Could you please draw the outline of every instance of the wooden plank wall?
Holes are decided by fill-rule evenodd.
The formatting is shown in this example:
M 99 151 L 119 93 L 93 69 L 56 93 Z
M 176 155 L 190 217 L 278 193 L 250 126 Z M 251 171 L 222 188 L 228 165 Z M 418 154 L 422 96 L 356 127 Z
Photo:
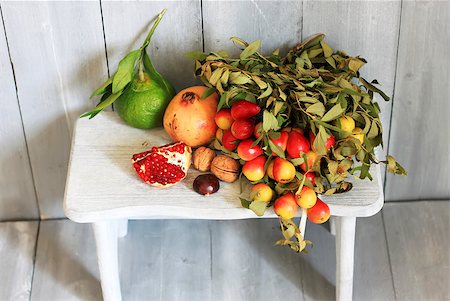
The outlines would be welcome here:
M 407 178 L 388 175 L 386 186 L 386 198 L 390 200 L 419 199 L 450 199 L 450 157 L 449 142 L 450 124 L 449 120 L 450 84 L 449 72 L 450 68 L 450 2 L 446 1 L 405 1 L 402 7 L 401 24 L 397 66 L 391 134 L 389 151 L 408 168 L 409 174 Z
M 73 125 L 78 116 L 93 104 L 87 99 L 92 90 L 100 84 L 107 75 L 100 7 L 98 2 L 2 2 L 3 19 L 14 69 L 18 92 L 18 96 L 31 162 L 40 209 L 40 218 L 63 217 L 62 203 Z
M 0 181 L 0 220 L 20 218 L 50 218 L 63 216 L 62 202 L 72 128 L 79 115 L 95 103 L 87 99 L 91 91 L 104 81 L 108 74 L 114 72 L 118 62 L 125 53 L 140 46 L 149 28 L 152 18 L 165 7 L 169 10 L 156 32 L 150 48 L 151 55 L 158 70 L 174 83 L 177 90 L 197 82 L 192 76 L 192 62 L 183 56 L 186 51 L 227 49 L 234 55 L 238 50 L 229 40 L 232 35 L 248 40 L 262 39 L 262 52 L 268 53 L 278 47 L 285 50 L 315 32 L 326 32 L 331 46 L 365 57 L 369 62 L 362 72 L 368 79 L 377 78 L 387 93 L 394 96 L 392 116 L 390 103 L 380 101 L 385 134 L 385 145 L 393 155 L 409 169 L 410 175 L 406 178 L 387 176 L 387 200 L 396 200 L 449 197 L 448 172 L 448 133 L 437 128 L 448 128 L 448 122 L 444 115 L 448 112 L 449 28 L 449 3 L 436 1 L 423 2 L 397 1 L 219 1 L 196 0 L 176 1 L 111 2 L 99 0 L 91 2 L 1 2 L 3 27 L 0 31 L 1 94 L 0 103 L 3 110 L 0 122 L 0 136 L 2 143 Z M 431 154 L 427 159 L 416 154 Z M 433 105 L 422 108 L 424 101 Z M 438 120 L 438 126 L 434 126 L 431 120 Z
M 10 59 L 3 25 L 0 30 L 0 106 L 1 110 L 0 125 L 0 143 L 1 147 L 0 156 L 0 220 L 9 220 L 21 218 L 30 219 L 34 219 L 38 217 L 37 203 L 29 158 L 22 122 L 20 109 L 18 104 L 13 74 L 12 65 Z

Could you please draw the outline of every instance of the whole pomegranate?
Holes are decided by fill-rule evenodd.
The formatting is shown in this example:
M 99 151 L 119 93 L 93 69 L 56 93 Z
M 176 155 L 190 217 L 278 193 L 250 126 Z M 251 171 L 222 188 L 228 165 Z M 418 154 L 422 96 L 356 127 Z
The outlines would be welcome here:
M 154 147 L 150 150 L 132 155 L 132 163 L 139 177 L 146 183 L 153 186 L 166 188 L 176 184 L 185 178 L 191 163 L 191 156 L 192 152 L 191 148 L 182 142 L 174 143 L 159 147 Z
M 163 120 L 164 127 L 166 131 L 174 141 L 183 141 L 187 146 L 196 147 L 207 144 L 214 138 L 217 128 L 215 121 L 215 117 L 218 103 L 218 94 L 214 93 L 204 99 L 200 98 L 208 87 L 202 86 L 194 86 L 185 89 L 178 93 L 170 102 L 165 112 Z

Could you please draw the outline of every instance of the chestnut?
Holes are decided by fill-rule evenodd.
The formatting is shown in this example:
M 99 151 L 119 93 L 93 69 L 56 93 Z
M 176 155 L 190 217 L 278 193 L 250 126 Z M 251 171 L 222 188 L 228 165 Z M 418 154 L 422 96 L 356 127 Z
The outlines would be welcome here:
M 218 191 L 220 186 L 218 178 L 215 175 L 211 174 L 204 174 L 197 176 L 193 183 L 193 190 L 202 195 L 209 195 L 214 193 Z

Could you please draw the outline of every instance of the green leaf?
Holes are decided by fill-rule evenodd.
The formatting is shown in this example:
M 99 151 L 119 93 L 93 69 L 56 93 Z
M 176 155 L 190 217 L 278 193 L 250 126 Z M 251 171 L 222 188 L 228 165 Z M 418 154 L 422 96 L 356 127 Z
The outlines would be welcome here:
M 189 58 L 200 61 L 204 61 L 208 55 L 208 54 L 201 52 L 196 51 L 192 51 L 190 52 L 186 52 L 184 55 Z
M 275 116 L 270 112 L 266 110 L 263 113 L 263 129 L 265 132 L 269 132 L 271 130 L 278 130 L 279 128 L 278 122 Z
M 325 42 L 321 41 L 320 43 L 323 50 L 323 51 L 325 58 L 329 58 L 333 53 L 333 51 L 331 47 L 327 44 Z
M 222 94 L 219 101 L 217 108 L 217 112 L 222 109 L 226 102 L 228 92 L 226 92 Z
M 304 164 L 304 158 L 300 157 L 301 158 L 290 159 L 290 161 L 294 166 L 298 166 L 302 164 L 303 162 Z
M 349 61 L 348 65 L 349 69 L 355 72 L 356 73 L 365 63 L 365 62 L 357 58 L 351 58 Z
M 209 80 L 210 84 L 214 86 L 215 86 L 220 79 L 223 73 L 224 69 L 225 68 L 218 68 L 214 70 Z
M 240 59 L 242 60 L 246 59 L 252 55 L 259 49 L 261 45 L 261 41 L 259 40 L 255 40 L 255 41 L 251 43 L 242 51 L 240 55 Z
M 248 45 L 248 43 L 241 39 L 237 37 L 231 37 L 230 40 L 235 43 L 244 47 L 247 47 Z
M 385 101 L 389 101 L 390 99 L 385 93 L 371 84 L 367 82 L 364 78 L 360 77 L 359 78 L 359 79 L 364 86 L 370 91 L 376 92 L 376 93 L 380 94 Z
M 330 135 L 328 134 L 323 126 L 319 125 L 319 130 L 317 135 L 314 141 L 314 145 L 313 143 L 314 148 L 319 155 L 326 155 L 327 151 L 325 145 L 325 144 L 327 140 Z
M 85 117 L 90 116 L 90 120 L 92 118 L 100 112 L 105 108 L 112 104 L 122 93 L 122 91 L 120 91 L 116 93 L 111 95 L 103 101 L 96 106 L 92 111 L 85 113 L 79 117 L 81 118 Z
M 263 216 L 267 207 L 267 202 L 261 201 L 252 201 L 249 206 L 249 209 L 253 211 L 257 216 Z
M 261 99 L 267 97 L 271 95 L 273 91 L 271 85 L 269 84 L 267 88 L 258 98 L 259 99 Z
M 371 126 L 369 132 L 367 134 L 367 138 L 372 139 L 379 135 L 379 131 L 378 126 L 376 122 L 374 120 L 371 122 Z
M 330 65 L 331 66 L 336 69 L 336 65 L 335 61 L 332 57 L 328 57 L 325 59 Z
M 298 101 L 308 103 L 316 103 L 320 101 L 316 98 L 307 96 L 303 96 L 298 99 Z
M 202 100 L 207 98 L 211 95 L 216 91 L 216 89 L 212 87 L 210 87 L 206 89 L 201 96 L 200 100 L 201 99 Z
M 282 231 L 282 233 L 283 235 L 286 240 L 290 240 L 295 234 L 295 227 L 291 225 L 290 225 L 286 227 L 287 228 Z
M 230 74 L 230 80 L 229 78 L 230 83 L 237 85 L 243 85 L 251 82 L 251 79 L 247 76 L 244 74 L 239 74 L 237 75 L 235 74 L 239 72 L 234 72 Z
M 284 159 L 285 158 L 284 151 L 281 149 L 282 148 L 276 145 L 270 140 L 267 142 L 269 142 L 269 146 L 272 151 L 279 157 Z
M 275 104 L 273 112 L 275 116 L 278 115 L 278 114 L 282 109 L 285 103 L 286 102 L 276 101 Z
M 306 112 L 312 114 L 316 115 L 320 117 L 322 117 L 325 112 L 325 108 L 323 104 L 324 103 L 318 102 L 317 103 L 310 105 L 306 110 Z
M 112 82 L 112 93 L 114 94 L 121 90 L 132 80 L 134 72 L 135 63 L 141 52 L 140 50 L 134 50 L 122 59 L 119 63 L 117 71 L 114 76 Z
M 338 118 L 339 117 L 344 113 L 344 111 L 340 104 L 338 103 L 329 110 L 321 119 L 324 122 L 328 122 Z
M 252 77 L 253 81 L 257 84 L 260 89 L 266 89 L 268 85 L 267 84 L 267 83 L 261 80 L 261 78 L 255 75 L 252 75 Z
M 112 84 L 112 77 L 111 77 L 97 89 L 91 94 L 90 98 L 93 98 L 91 97 L 102 95 L 108 91 L 108 87 Z
M 249 209 L 249 207 L 252 202 L 240 197 L 241 198 L 239 198 L 241 202 L 241 206 L 245 208 Z

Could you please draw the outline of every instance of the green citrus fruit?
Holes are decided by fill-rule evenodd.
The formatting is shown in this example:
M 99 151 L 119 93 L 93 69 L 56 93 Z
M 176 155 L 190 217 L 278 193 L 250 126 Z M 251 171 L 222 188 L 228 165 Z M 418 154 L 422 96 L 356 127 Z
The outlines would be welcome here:
M 174 95 L 174 90 L 164 79 L 160 80 L 151 79 L 149 75 L 145 72 L 142 81 L 136 73 L 136 75 L 130 84 L 119 98 L 115 102 L 115 110 L 122 119 L 129 125 L 136 128 L 148 129 L 161 126 L 164 112 L 168 104 Z

